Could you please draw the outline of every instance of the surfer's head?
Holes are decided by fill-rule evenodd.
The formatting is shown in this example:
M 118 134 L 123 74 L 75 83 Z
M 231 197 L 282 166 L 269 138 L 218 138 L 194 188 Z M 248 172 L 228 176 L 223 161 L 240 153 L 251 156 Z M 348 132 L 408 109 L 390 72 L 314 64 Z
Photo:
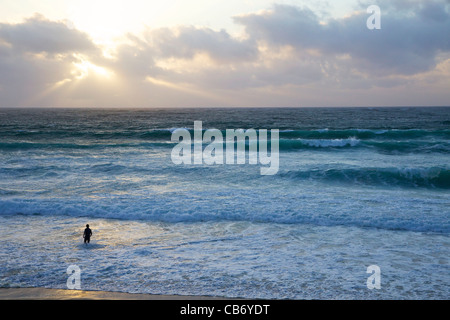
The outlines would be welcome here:
M 89 228 L 89 224 L 87 224 L 86 227 Z

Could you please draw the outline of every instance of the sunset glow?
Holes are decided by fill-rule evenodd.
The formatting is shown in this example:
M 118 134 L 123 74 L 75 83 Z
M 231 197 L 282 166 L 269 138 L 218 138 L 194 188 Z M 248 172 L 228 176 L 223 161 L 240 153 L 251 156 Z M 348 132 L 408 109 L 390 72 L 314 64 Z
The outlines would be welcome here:
M 114 101 L 119 105 L 129 105 L 130 101 L 145 107 L 201 106 L 360 106 L 447 105 L 450 99 L 447 88 L 450 80 L 450 50 L 446 36 L 450 31 L 449 3 L 445 1 L 406 1 L 401 3 L 380 0 L 382 28 L 372 30 L 367 27 L 369 1 L 350 0 L 328 3 L 324 1 L 212 1 L 200 0 L 192 1 L 82 0 L 48 1 L 3 1 L 0 16 L 0 80 L 1 106 L 45 106 L 63 103 L 63 106 L 79 106 L 87 88 L 99 94 L 89 93 L 89 104 L 108 107 L 110 101 L 105 92 L 112 90 L 123 93 Z M 18 94 L 26 87 L 29 95 Z M 158 100 L 155 95 L 148 92 L 158 92 Z M 78 82 L 74 91 L 74 81 Z

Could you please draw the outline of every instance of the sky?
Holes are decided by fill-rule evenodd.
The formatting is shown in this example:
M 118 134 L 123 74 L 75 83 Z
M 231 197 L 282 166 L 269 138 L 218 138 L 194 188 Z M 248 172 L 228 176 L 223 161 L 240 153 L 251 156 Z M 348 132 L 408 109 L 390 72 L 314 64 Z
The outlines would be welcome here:
M 313 107 L 338 106 L 450 106 L 450 0 L 361 0 L 325 1 L 287 0 L 283 1 L 255 0 L 167 0 L 161 1 L 109 0 L 0 0 L 0 107 Z M 380 29 L 368 28 L 368 21 L 374 23 L 373 11 L 366 11 L 370 5 L 378 5 Z

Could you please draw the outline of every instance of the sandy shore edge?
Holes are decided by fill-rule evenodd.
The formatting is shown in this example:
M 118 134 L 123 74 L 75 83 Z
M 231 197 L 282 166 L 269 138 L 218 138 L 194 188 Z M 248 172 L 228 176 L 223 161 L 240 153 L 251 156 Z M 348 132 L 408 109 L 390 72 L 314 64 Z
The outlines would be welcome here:
M 118 292 L 100 291 L 67 290 L 61 289 L 35 288 L 0 288 L 0 300 L 226 300 L 227 298 L 220 297 L 198 296 L 166 295 L 140 294 L 135 294 Z

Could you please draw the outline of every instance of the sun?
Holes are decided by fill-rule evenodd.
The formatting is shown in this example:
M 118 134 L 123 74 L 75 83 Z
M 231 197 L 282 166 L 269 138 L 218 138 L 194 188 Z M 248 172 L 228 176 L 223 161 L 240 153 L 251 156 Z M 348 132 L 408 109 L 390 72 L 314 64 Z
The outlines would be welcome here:
M 98 0 L 94 1 L 78 0 L 77 2 L 69 6 L 69 19 L 77 29 L 85 31 L 95 40 L 99 42 L 109 40 L 122 34 L 127 27 L 124 23 L 123 18 L 123 11 L 125 8 L 122 1 L 110 1 Z
M 72 71 L 72 75 L 73 75 L 75 79 L 80 80 L 85 78 L 91 75 L 95 75 L 108 79 L 113 76 L 113 72 L 105 68 L 96 65 L 92 63 L 83 57 L 78 55 L 77 56 L 78 61 L 73 63 L 74 67 Z
M 126 0 L 77 0 L 75 1 L 70 1 L 67 7 L 67 11 L 68 20 L 73 23 L 73 27 L 86 32 L 98 43 L 108 44 L 115 41 L 128 33 L 135 33 L 140 31 L 147 26 L 152 26 L 163 23 L 175 8 L 177 1 L 172 0 L 162 1 L 158 1 L 150 0 L 146 1 Z

